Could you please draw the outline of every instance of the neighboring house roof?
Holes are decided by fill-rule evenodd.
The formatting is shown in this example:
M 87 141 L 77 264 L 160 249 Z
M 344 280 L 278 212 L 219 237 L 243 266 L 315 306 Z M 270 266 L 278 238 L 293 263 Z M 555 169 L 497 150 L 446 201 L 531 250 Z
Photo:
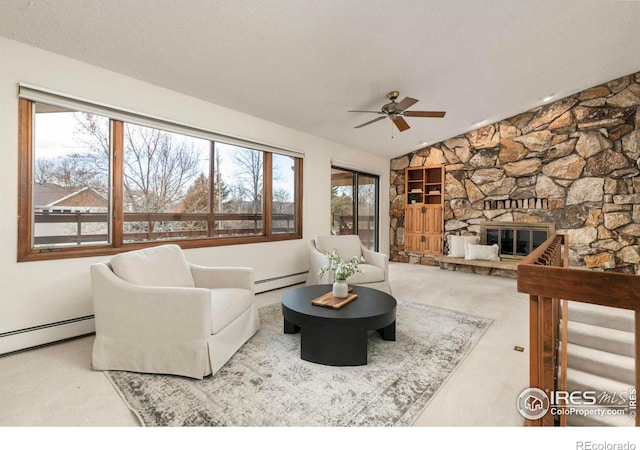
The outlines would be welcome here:
M 98 192 L 88 187 L 79 188 L 77 187 L 67 187 L 61 186 L 51 183 L 35 183 L 33 190 L 34 207 L 38 208 L 67 206 L 68 207 L 108 207 L 108 200 Z

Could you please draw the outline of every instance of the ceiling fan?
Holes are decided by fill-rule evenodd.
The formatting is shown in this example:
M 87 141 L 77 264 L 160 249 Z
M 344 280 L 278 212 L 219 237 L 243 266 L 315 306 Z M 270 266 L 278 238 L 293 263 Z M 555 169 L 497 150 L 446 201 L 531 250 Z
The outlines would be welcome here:
M 388 117 L 392 120 L 400 132 L 406 131 L 410 127 L 403 117 L 424 117 L 441 118 L 445 116 L 446 112 L 442 111 L 407 111 L 405 110 L 419 101 L 417 99 L 406 97 L 398 103 L 395 102 L 399 95 L 399 91 L 391 91 L 386 96 L 392 101 L 382 106 L 381 111 L 371 111 L 353 110 L 347 112 L 356 112 L 373 113 L 381 115 L 381 116 L 357 126 L 353 128 L 360 128 Z

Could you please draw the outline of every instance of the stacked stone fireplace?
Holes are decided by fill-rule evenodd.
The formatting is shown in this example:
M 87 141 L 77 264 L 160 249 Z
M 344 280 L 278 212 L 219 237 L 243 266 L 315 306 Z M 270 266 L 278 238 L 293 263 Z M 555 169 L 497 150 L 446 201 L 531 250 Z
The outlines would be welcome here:
M 447 234 L 465 235 L 480 234 L 484 222 L 551 223 L 557 232 L 567 234 L 570 242 L 570 262 L 575 265 L 584 265 L 593 269 L 640 273 L 640 113 L 640 73 L 615 80 L 518 115 L 391 160 L 390 212 L 391 216 L 391 260 L 424 264 L 438 264 L 435 255 L 412 254 L 404 251 L 404 173 L 406 167 L 439 164 L 445 165 L 445 243 Z

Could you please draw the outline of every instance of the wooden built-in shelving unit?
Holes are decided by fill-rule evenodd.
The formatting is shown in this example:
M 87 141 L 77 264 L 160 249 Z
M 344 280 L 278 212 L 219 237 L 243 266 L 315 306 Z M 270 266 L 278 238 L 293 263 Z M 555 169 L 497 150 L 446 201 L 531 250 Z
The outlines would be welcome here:
M 408 167 L 405 172 L 405 198 L 406 202 L 405 213 L 405 251 L 414 253 L 437 254 L 442 254 L 443 246 L 444 172 L 444 165 L 430 165 L 418 167 Z

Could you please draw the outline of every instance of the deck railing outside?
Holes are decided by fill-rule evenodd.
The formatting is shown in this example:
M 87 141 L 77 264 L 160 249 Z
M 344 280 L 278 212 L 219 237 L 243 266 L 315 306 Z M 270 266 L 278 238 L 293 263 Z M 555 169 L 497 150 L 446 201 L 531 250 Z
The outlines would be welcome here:
M 219 237 L 253 236 L 262 234 L 262 214 L 215 213 L 211 214 L 176 213 L 124 213 L 125 232 L 123 236 L 124 242 L 135 242 L 168 239 L 185 239 Z M 37 226 L 68 226 L 62 231 L 54 229 L 47 231 L 36 229 L 34 240 L 35 246 L 53 246 L 57 245 L 107 243 L 109 239 L 107 229 L 110 218 L 106 212 L 57 211 L 53 212 L 35 212 L 33 223 Z M 277 234 L 296 233 L 295 215 L 291 214 L 272 214 L 272 233 Z

